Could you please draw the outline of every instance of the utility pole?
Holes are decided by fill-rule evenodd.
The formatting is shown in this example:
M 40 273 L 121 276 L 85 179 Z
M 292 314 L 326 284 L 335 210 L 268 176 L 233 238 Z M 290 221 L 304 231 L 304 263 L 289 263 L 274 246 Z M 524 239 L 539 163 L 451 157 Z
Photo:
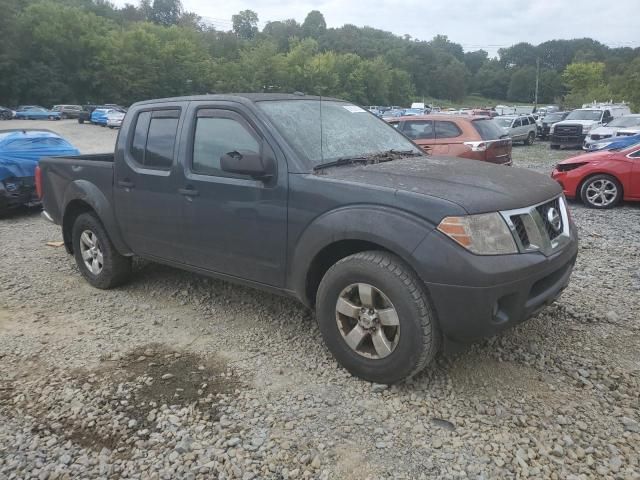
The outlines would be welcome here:
M 536 60 L 536 75 L 535 90 L 534 111 L 537 111 L 538 99 L 539 79 L 539 66 L 540 62 L 538 57 Z

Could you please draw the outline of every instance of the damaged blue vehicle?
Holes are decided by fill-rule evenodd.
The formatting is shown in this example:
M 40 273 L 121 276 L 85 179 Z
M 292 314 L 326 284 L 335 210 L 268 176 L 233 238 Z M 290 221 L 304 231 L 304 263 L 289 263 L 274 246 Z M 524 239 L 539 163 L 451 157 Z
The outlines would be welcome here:
M 40 204 L 35 189 L 35 169 L 41 157 L 76 155 L 80 153 L 71 143 L 53 132 L 45 130 L 0 130 L 0 216 L 11 209 L 24 205 L 31 206 Z

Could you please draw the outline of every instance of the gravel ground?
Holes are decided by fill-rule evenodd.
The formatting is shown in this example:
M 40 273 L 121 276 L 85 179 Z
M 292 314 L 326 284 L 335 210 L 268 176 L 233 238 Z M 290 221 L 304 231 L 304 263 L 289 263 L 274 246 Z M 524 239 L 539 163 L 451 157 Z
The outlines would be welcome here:
M 572 203 L 572 213 L 581 231 L 581 248 L 572 283 L 556 304 L 513 330 L 479 343 L 455 357 L 440 357 L 433 367 L 408 383 L 387 388 L 350 377 L 327 353 L 311 314 L 293 301 L 145 262 L 138 262 L 130 284 L 107 292 L 92 289 L 80 276 L 71 257 L 45 242 L 61 240 L 59 228 L 42 221 L 36 212 L 20 212 L 0 222 L 0 478 L 60 478 L 377 479 L 469 478 L 640 479 L 640 226 L 640 205 L 630 205 L 600 213 Z M 114 143 L 114 131 L 66 122 L 50 122 L 86 152 Z M 515 164 L 548 174 L 555 161 L 577 153 L 550 151 L 544 143 L 528 147 L 514 146 Z

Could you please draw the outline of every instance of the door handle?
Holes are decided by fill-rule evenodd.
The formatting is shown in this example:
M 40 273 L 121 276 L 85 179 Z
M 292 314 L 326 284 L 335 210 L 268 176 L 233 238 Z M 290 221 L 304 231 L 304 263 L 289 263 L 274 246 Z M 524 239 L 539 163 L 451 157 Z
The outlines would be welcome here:
M 194 197 L 199 195 L 199 194 L 198 190 L 191 188 L 180 188 L 182 189 L 178 189 L 178 192 L 183 195 L 189 197 Z
M 116 183 L 118 183 L 118 186 L 126 188 L 132 188 L 135 186 L 134 183 L 128 180 L 120 180 Z

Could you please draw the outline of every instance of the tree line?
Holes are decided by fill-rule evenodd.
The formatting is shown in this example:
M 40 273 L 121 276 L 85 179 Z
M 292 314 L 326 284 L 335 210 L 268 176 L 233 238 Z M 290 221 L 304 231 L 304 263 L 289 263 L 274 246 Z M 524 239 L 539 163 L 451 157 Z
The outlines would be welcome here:
M 552 40 L 536 45 L 521 43 L 499 50 L 497 58 L 490 58 L 485 50 L 467 51 L 441 34 L 425 41 L 368 27 L 349 25 L 329 29 L 321 12 L 311 11 L 302 24 L 292 19 L 267 22 L 260 30 L 258 14 L 248 9 L 232 16 L 229 31 L 214 28 L 194 12 L 185 12 L 179 0 L 145 0 L 119 8 L 105 0 L 0 0 L 0 104 L 38 103 L 48 105 L 59 103 L 113 102 L 128 104 L 143 99 L 199 93 L 250 92 L 300 92 L 340 97 L 362 104 L 405 105 L 421 97 L 457 101 L 472 93 L 505 102 L 534 102 L 536 72 L 539 71 L 539 103 L 562 103 L 570 107 L 594 100 L 625 100 L 640 109 L 640 48 L 611 48 L 592 39 Z

